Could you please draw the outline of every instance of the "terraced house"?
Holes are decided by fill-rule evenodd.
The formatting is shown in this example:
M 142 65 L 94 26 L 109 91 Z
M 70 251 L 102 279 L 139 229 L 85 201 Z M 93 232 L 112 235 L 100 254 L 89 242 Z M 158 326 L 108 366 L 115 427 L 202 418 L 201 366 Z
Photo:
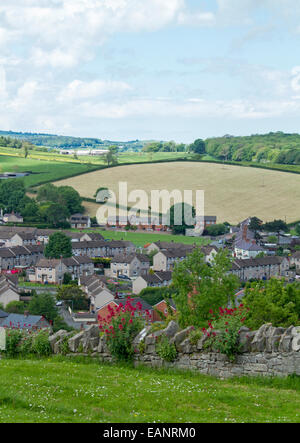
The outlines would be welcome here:
M 257 258 L 244 260 L 242 259 L 235 259 L 233 260 L 231 273 L 237 276 L 241 281 L 245 282 L 252 279 L 267 280 L 273 277 L 283 277 L 287 278 L 292 277 L 293 272 L 290 269 L 290 262 L 288 258 L 284 257 L 272 256 Z
M 18 301 L 20 300 L 20 296 L 18 292 L 18 281 L 16 277 L 16 280 L 13 276 L 9 276 L 1 275 L 0 278 L 0 303 L 4 308 L 8 305 L 7 304 L 13 301 Z
M 134 294 L 138 294 L 144 289 L 148 287 L 166 287 L 170 285 L 172 281 L 172 272 L 170 271 L 156 271 L 156 272 L 145 274 L 147 275 L 142 275 L 133 281 L 132 286 L 132 290 Z
M 26 268 L 35 265 L 40 258 L 43 257 L 43 246 L 39 245 L 32 245 L 28 246 L 19 246 L 8 248 L 0 248 L 0 271 L 5 270 L 10 270 L 17 267 Z
M 90 311 L 95 312 L 100 309 L 105 305 L 110 302 L 114 300 L 115 298 L 114 294 L 109 290 L 101 277 L 97 275 L 90 276 L 80 277 L 79 284 L 87 295 L 90 301 Z
M 49 259 L 43 258 L 38 261 L 35 267 L 34 272 L 28 272 L 29 280 L 33 282 L 44 283 L 61 284 L 63 280 L 64 274 L 70 274 L 73 280 L 78 279 L 82 275 L 93 275 L 94 271 L 94 265 L 91 259 L 87 257 L 69 257 L 71 258 L 53 259 Z
M 120 275 L 124 275 L 130 278 L 137 277 L 141 275 L 146 275 L 150 268 L 150 261 L 148 257 L 143 254 L 132 254 L 128 255 L 124 254 L 122 255 L 118 255 L 114 257 L 110 265 L 110 277 L 117 277 Z
M 130 254 L 135 252 L 135 247 L 133 243 L 126 241 L 109 241 L 101 240 L 99 241 L 88 241 L 76 242 L 72 244 L 72 254 L 75 256 L 86 256 L 95 258 L 98 257 L 114 257 L 121 254 Z

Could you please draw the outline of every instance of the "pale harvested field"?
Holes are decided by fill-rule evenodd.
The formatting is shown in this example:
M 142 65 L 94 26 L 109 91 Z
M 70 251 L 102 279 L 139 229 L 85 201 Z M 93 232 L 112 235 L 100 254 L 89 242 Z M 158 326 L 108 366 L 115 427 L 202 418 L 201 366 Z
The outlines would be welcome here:
M 266 222 L 278 218 L 292 222 L 300 219 L 300 175 L 289 173 L 227 165 L 186 162 L 122 166 L 101 171 L 97 171 L 76 177 L 56 182 L 55 185 L 71 185 L 83 196 L 93 198 L 96 191 L 99 187 L 107 187 L 118 194 L 118 182 L 128 182 L 128 192 L 137 189 L 144 189 L 150 196 L 150 191 L 155 189 L 171 191 L 175 189 L 184 190 L 205 190 L 205 215 L 217 215 L 218 222 L 225 222 L 236 223 L 250 216 L 257 216 Z

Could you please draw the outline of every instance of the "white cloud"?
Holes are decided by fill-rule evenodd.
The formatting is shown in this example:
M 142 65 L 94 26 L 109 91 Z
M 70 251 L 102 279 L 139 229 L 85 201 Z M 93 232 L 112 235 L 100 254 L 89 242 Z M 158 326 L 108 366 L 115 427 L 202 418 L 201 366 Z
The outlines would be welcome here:
M 108 94 L 121 93 L 128 91 L 132 89 L 130 85 L 125 82 L 117 81 L 107 81 L 97 80 L 89 82 L 86 82 L 78 80 L 74 80 L 66 86 L 66 87 L 59 95 L 58 100 L 61 102 L 77 99 L 78 100 L 96 98 L 102 95 Z

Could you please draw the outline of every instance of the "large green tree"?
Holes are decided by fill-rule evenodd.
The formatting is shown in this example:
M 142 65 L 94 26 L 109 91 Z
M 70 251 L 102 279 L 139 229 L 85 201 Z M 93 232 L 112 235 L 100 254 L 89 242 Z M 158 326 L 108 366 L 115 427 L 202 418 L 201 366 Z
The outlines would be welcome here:
M 62 300 L 68 303 L 70 307 L 74 310 L 87 310 L 89 307 L 89 302 L 87 298 L 85 293 L 80 289 L 80 287 L 72 285 L 62 285 L 58 290 L 57 294 L 57 298 L 58 300 Z
M 37 201 L 44 203 L 45 202 L 50 202 L 58 204 L 64 207 L 66 212 L 67 212 L 67 216 L 71 215 L 75 213 L 80 213 L 84 211 L 84 209 L 81 204 L 82 203 L 82 199 L 77 191 L 73 188 L 69 186 L 62 186 L 58 187 L 52 184 L 45 184 L 39 188 L 37 195 Z
M 300 283 L 286 284 L 284 280 L 279 280 L 275 278 L 265 282 L 255 282 L 247 286 L 243 300 L 243 302 L 249 309 L 246 322 L 249 327 L 253 329 L 257 329 L 265 323 L 272 323 L 273 326 L 280 327 L 286 327 L 299 324 L 300 314 Z
M 232 265 L 228 252 L 223 250 L 219 251 L 215 256 L 211 264 L 207 263 L 204 255 L 198 247 L 185 259 L 176 264 L 173 272 L 172 279 L 173 285 L 176 291 L 173 296 L 179 315 L 179 320 L 182 327 L 189 326 L 205 326 L 210 316 L 210 310 L 217 312 L 220 307 L 225 307 L 234 301 L 232 299 L 239 285 L 239 280 L 233 275 L 228 273 Z
M 196 213 L 195 208 L 190 205 L 186 203 L 179 203 L 172 205 L 167 215 L 169 216 L 170 226 L 172 230 L 172 234 L 177 235 L 185 235 L 186 229 L 190 228 L 194 228 L 195 223 L 193 219 Z
M 192 152 L 196 154 L 205 154 L 206 152 L 206 147 L 205 142 L 201 139 L 196 139 L 189 147 L 190 152 Z
M 64 258 L 71 257 L 72 255 L 72 246 L 70 237 L 69 237 L 64 234 L 60 232 L 58 232 L 51 235 L 50 236 L 49 241 L 45 248 L 44 253 L 45 257 L 50 258 L 54 258 L 58 259 L 62 257 Z
M 30 314 L 35 315 L 41 315 L 45 317 L 49 322 L 53 322 L 58 314 L 53 295 L 49 294 L 37 294 L 35 293 L 29 303 L 28 308 Z

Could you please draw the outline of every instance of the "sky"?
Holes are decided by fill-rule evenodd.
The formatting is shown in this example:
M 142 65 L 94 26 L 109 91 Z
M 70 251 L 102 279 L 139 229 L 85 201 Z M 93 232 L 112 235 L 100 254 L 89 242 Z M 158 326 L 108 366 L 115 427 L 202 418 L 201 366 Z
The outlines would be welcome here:
M 292 0 L 5 0 L 0 0 L 0 130 L 48 133 L 124 141 L 139 139 L 172 140 L 189 144 L 196 139 L 226 135 L 248 135 L 273 131 L 300 132 L 300 2 Z

